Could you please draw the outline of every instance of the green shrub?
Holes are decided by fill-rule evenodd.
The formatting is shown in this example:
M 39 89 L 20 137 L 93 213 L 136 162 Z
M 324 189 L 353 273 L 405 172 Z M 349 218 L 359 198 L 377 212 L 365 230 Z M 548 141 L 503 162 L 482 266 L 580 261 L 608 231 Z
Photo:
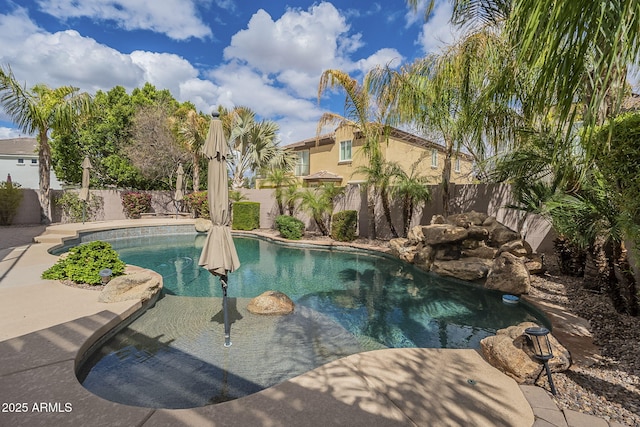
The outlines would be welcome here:
M 252 230 L 260 227 L 260 203 L 256 202 L 237 202 L 233 204 L 233 216 L 232 229 L 239 230 Z
M 2 181 L 0 184 L 0 225 L 10 225 L 17 212 L 23 197 L 23 193 L 20 189 L 20 184 L 7 181 Z
M 640 115 L 637 111 L 619 116 L 594 131 L 594 140 L 601 144 L 603 155 L 594 157 L 595 162 L 605 177 L 612 190 L 612 197 L 619 210 L 619 216 L 626 236 L 633 241 L 638 257 L 640 253 L 640 213 L 640 176 L 638 172 L 638 165 L 640 161 Z
M 62 209 L 62 223 L 75 222 L 80 222 L 83 220 L 90 220 L 101 207 L 102 203 L 102 198 L 94 195 L 95 194 L 90 194 L 90 200 L 86 203 L 78 197 L 78 193 L 66 191 L 56 199 L 56 205 Z
M 356 239 L 357 235 L 357 229 L 358 219 L 356 210 L 346 210 L 335 213 L 332 218 L 331 227 L 331 238 L 338 241 L 352 241 Z
M 194 218 L 200 218 L 210 219 L 209 207 L 208 200 L 208 191 L 200 191 L 188 194 L 184 196 L 184 202 L 187 207 L 188 211 L 193 214 Z
M 142 213 L 150 212 L 151 208 L 151 194 L 147 193 L 135 192 L 126 192 L 121 194 L 124 211 L 126 218 L 140 218 Z
M 281 215 L 276 217 L 276 221 L 275 222 L 277 230 L 280 232 L 281 236 L 287 239 L 296 240 L 301 239 L 304 234 L 305 227 L 304 223 L 300 220 L 294 217 L 286 215 Z
M 76 283 L 83 283 L 96 285 L 101 283 L 101 278 L 99 272 L 103 269 L 107 268 L 112 270 L 112 276 L 118 276 L 124 274 L 125 263 L 119 259 L 118 254 L 109 243 L 101 241 L 96 241 L 71 248 L 67 256 L 59 259 L 54 265 L 42 274 L 42 279 L 63 280 L 70 280 Z

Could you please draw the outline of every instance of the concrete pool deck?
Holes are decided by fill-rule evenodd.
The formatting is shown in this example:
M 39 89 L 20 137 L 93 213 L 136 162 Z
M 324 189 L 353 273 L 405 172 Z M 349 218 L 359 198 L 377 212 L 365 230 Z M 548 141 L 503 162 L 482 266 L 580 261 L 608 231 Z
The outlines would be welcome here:
M 0 227 L 0 283 L 0 425 L 57 426 L 314 426 L 318 425 L 381 426 L 452 426 L 456 425 L 493 426 L 616 426 L 602 419 L 567 410 L 559 410 L 546 391 L 535 386 L 522 386 L 486 363 L 476 350 L 425 349 L 390 349 L 357 354 L 333 362 L 259 393 L 229 402 L 192 409 L 172 410 L 134 407 L 111 402 L 94 395 L 82 387 L 75 376 L 77 364 L 92 343 L 125 319 L 144 307 L 137 301 L 107 304 L 97 302 L 98 292 L 73 288 L 40 279 L 41 273 L 55 262 L 56 257 L 47 252 L 66 236 L 74 237 L 80 230 L 106 230 L 118 227 L 192 224 L 193 220 L 167 218 L 57 225 L 50 227 L 32 243 L 30 235 L 19 236 L 22 227 Z

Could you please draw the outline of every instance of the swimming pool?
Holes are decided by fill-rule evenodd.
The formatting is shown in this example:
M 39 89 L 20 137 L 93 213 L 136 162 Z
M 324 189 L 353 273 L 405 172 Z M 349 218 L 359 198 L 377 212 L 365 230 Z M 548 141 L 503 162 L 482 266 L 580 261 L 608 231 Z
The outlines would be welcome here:
M 508 305 L 502 303 L 502 294 L 456 280 L 450 280 L 421 271 L 399 260 L 363 251 L 332 250 L 284 245 L 258 238 L 234 237 L 241 263 L 240 269 L 229 275 L 232 347 L 223 347 L 221 292 L 218 280 L 196 264 L 206 236 L 201 234 L 114 240 L 112 244 L 125 262 L 154 270 L 163 275 L 165 296 L 156 305 L 100 347 L 82 366 L 78 376 L 87 389 L 107 399 L 131 405 L 170 408 L 194 407 L 235 399 L 267 388 L 336 359 L 359 352 L 385 348 L 423 347 L 438 348 L 478 348 L 480 340 L 499 329 L 525 321 L 547 324 L 543 317 L 528 304 Z M 288 295 L 296 304 L 295 312 L 288 316 L 257 316 L 246 311 L 247 301 L 267 290 L 278 290 Z

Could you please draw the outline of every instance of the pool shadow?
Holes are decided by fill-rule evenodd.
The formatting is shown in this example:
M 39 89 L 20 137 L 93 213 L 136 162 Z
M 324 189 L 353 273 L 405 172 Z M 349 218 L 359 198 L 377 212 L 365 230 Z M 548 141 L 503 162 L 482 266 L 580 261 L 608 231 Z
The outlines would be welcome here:
M 260 385 L 230 371 L 233 357 L 221 346 L 212 346 L 213 358 L 218 362 L 212 363 L 173 347 L 174 339 L 167 340 L 163 335 L 153 337 L 140 333 L 125 330 L 110 340 L 79 369 L 77 376 L 84 387 L 93 393 L 107 400 L 128 405 L 144 407 L 173 409 L 192 408 L 233 400 L 262 390 L 264 386 Z
M 229 297 L 227 300 L 228 311 L 228 315 L 230 324 L 243 319 L 242 314 L 238 311 L 237 306 L 237 298 L 233 298 Z M 216 322 L 220 324 L 224 324 L 224 313 L 223 309 L 219 310 L 211 319 L 211 321 Z

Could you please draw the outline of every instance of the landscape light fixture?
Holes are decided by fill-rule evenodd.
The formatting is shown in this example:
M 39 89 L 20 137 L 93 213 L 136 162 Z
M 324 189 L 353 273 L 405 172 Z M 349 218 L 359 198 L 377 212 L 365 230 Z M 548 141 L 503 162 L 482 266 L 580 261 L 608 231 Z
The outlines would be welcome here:
M 529 337 L 533 345 L 534 353 L 535 357 L 543 362 L 546 371 L 552 394 L 556 396 L 556 390 L 551 376 L 551 372 L 547 361 L 554 357 L 549 337 L 550 330 L 542 327 L 529 327 L 524 331 Z
M 107 268 L 100 270 L 99 274 L 101 278 L 101 282 L 104 286 L 105 285 L 110 281 L 112 274 L 112 270 Z

